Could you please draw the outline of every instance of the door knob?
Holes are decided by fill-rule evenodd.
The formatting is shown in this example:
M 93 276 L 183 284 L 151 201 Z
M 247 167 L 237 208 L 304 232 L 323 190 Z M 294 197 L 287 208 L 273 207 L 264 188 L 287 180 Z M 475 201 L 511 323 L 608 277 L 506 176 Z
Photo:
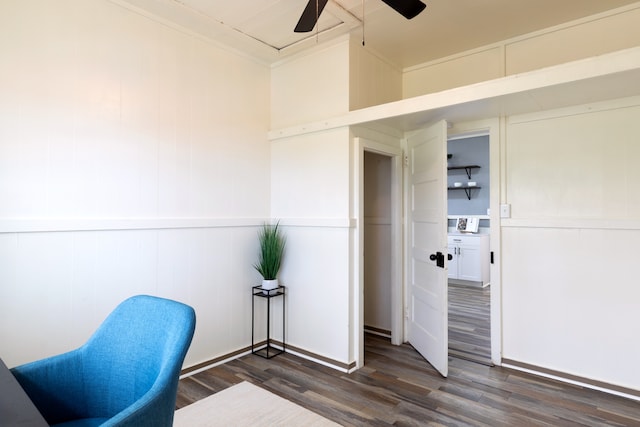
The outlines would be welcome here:
M 436 265 L 439 267 L 444 268 L 444 254 L 441 252 L 436 252 L 436 254 L 430 254 L 429 259 L 433 261 L 436 261 Z

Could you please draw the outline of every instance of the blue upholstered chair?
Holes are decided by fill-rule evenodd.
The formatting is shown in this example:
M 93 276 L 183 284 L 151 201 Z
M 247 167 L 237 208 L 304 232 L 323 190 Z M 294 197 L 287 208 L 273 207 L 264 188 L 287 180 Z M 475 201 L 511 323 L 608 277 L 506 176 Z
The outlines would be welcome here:
M 82 347 L 64 354 L 19 366 L 11 370 L 49 424 L 65 426 L 148 426 L 159 427 L 172 425 L 180 370 L 195 330 L 195 313 L 191 307 L 175 301 L 149 296 L 133 296 L 121 303 Z

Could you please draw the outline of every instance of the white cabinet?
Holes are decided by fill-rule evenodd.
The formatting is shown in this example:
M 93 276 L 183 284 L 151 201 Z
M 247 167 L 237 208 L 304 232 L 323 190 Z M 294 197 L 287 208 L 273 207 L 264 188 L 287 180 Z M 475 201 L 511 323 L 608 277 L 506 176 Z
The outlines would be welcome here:
M 463 235 L 465 234 L 450 234 L 448 237 L 448 251 L 452 258 L 448 263 L 448 278 L 454 281 L 480 282 L 483 287 L 489 284 L 489 235 L 485 234 Z

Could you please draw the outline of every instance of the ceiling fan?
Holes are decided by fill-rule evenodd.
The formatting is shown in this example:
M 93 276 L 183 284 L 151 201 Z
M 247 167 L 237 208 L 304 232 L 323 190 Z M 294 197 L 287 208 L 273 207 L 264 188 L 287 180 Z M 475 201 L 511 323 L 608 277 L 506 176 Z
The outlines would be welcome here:
M 309 0 L 294 30 L 296 32 L 309 32 L 313 30 L 321 13 L 328 1 L 329 0 Z M 408 19 L 412 19 L 424 10 L 426 6 L 426 4 L 419 0 L 381 0 L 403 16 Z

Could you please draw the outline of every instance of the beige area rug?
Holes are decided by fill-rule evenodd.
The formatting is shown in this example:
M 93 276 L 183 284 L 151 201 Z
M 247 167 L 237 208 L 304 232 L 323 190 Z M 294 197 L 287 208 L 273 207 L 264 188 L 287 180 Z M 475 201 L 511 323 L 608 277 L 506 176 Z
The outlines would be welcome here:
M 173 427 L 246 426 L 337 426 L 339 425 L 317 414 L 250 383 L 245 381 L 180 409 L 175 412 Z

